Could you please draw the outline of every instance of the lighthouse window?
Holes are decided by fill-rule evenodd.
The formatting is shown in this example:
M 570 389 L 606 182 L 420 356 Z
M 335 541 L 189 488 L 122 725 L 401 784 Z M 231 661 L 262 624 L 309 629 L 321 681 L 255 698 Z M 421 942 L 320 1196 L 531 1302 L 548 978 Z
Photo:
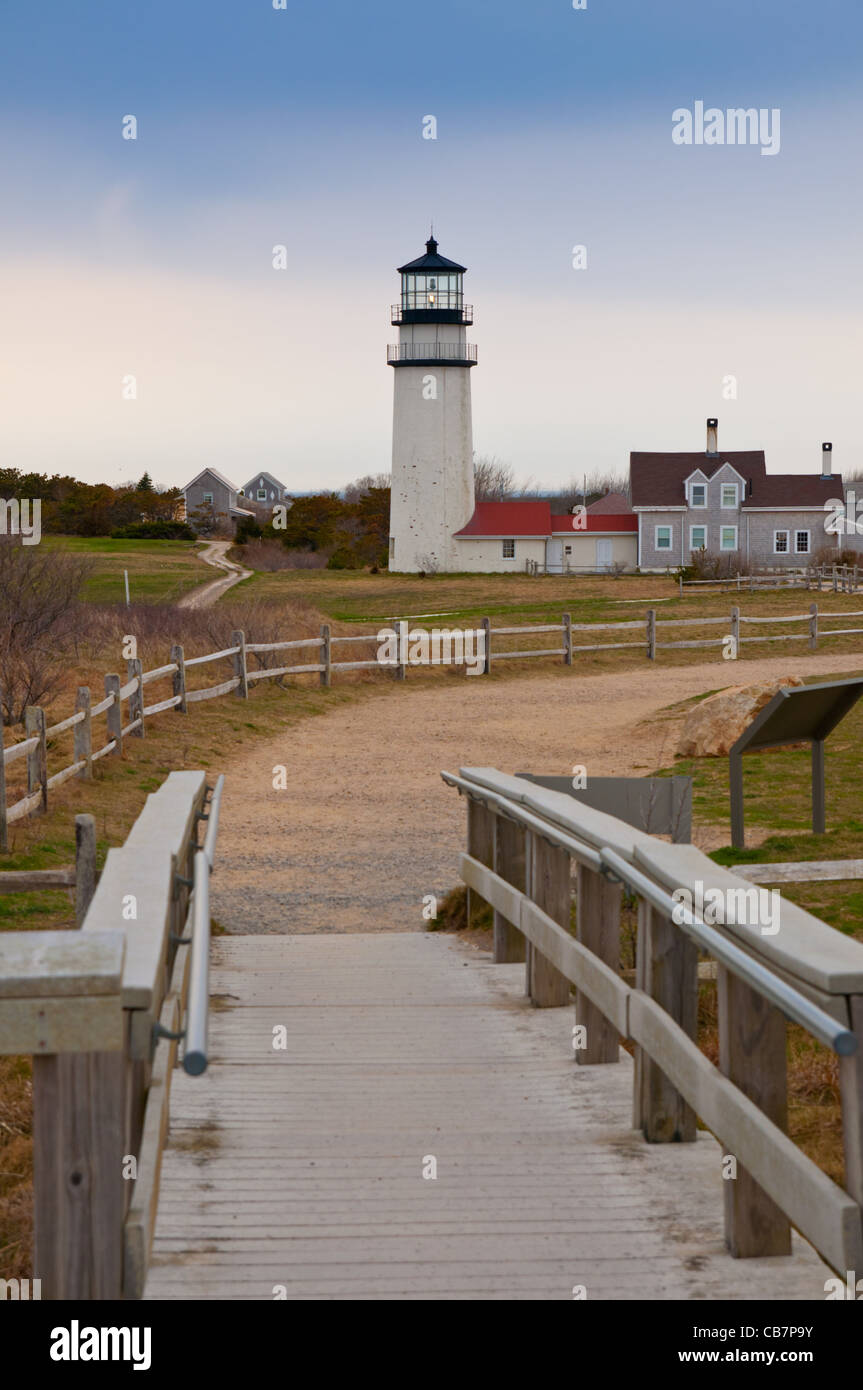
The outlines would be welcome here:
M 502 554 L 503 558 L 515 558 L 515 539 L 503 539 L 502 544 Z

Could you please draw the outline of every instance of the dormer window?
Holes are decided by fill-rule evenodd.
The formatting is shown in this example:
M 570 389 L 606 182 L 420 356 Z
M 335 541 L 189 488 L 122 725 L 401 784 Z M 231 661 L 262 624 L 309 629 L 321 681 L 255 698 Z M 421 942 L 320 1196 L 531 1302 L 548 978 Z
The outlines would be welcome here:
M 694 483 L 690 485 L 690 505 L 695 508 L 704 508 L 707 504 L 707 491 L 706 484 L 702 483 Z
M 721 491 L 721 509 L 736 509 L 738 506 L 738 485 L 735 483 L 722 484 Z

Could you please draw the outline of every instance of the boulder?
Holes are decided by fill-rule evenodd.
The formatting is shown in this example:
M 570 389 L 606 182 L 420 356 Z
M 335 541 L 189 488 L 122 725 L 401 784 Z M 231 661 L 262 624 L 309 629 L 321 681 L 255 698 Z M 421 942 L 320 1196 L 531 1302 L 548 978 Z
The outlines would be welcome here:
M 756 716 L 782 687 L 799 687 L 805 683 L 799 676 L 790 675 L 745 686 L 729 688 L 710 696 L 694 707 L 686 717 L 677 748 L 678 756 L 719 756 L 728 754 L 732 746 Z

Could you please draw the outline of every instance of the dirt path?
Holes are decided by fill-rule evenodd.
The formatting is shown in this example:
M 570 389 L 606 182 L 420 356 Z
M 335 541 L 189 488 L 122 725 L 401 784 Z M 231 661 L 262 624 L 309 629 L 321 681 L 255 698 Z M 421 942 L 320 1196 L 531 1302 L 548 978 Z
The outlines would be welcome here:
M 211 540 L 198 555 L 203 562 L 226 572 L 224 576 L 193 590 L 179 599 L 176 607 L 201 608 L 212 606 L 230 587 L 250 576 L 252 572 L 227 559 L 226 555 L 233 542 L 224 540 Z
M 440 769 L 457 770 L 460 765 L 495 765 L 506 771 L 565 774 L 578 762 L 595 775 L 645 774 L 672 761 L 681 717 L 654 714 L 701 691 L 788 674 L 854 673 L 863 669 L 861 655 L 841 657 L 829 654 L 795 659 L 740 660 L 731 668 L 717 660 L 684 668 L 642 670 L 586 677 L 532 676 L 489 685 L 480 678 L 443 681 L 422 689 L 395 685 L 320 718 L 313 718 L 223 764 L 226 782 L 213 893 L 213 913 L 226 930 L 243 933 L 397 930 L 422 929 L 422 895 L 444 893 L 455 883 L 457 856 L 464 841 L 464 808 L 460 798 L 440 781 Z M 273 790 L 273 767 L 287 767 L 288 790 Z

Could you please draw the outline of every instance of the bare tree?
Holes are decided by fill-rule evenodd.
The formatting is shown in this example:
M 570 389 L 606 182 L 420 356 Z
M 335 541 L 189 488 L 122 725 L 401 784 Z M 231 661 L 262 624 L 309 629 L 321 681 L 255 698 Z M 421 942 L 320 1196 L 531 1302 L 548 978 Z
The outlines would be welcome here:
M 514 471 L 511 465 L 493 456 L 482 455 L 474 458 L 474 485 L 476 501 L 500 501 L 512 496 L 516 490 Z
M 381 489 L 389 489 L 391 485 L 391 477 L 389 473 L 382 472 L 377 474 L 365 475 L 348 484 L 344 490 L 344 500 L 350 503 L 359 501 L 361 497 L 366 496 L 372 488 Z
M 82 585 L 91 567 L 88 558 L 37 547 L 24 546 L 13 536 L 0 537 L 0 686 L 2 690 L 2 719 L 5 724 L 22 723 L 25 708 L 44 700 L 62 683 L 70 654 L 75 644 L 75 625 Z

